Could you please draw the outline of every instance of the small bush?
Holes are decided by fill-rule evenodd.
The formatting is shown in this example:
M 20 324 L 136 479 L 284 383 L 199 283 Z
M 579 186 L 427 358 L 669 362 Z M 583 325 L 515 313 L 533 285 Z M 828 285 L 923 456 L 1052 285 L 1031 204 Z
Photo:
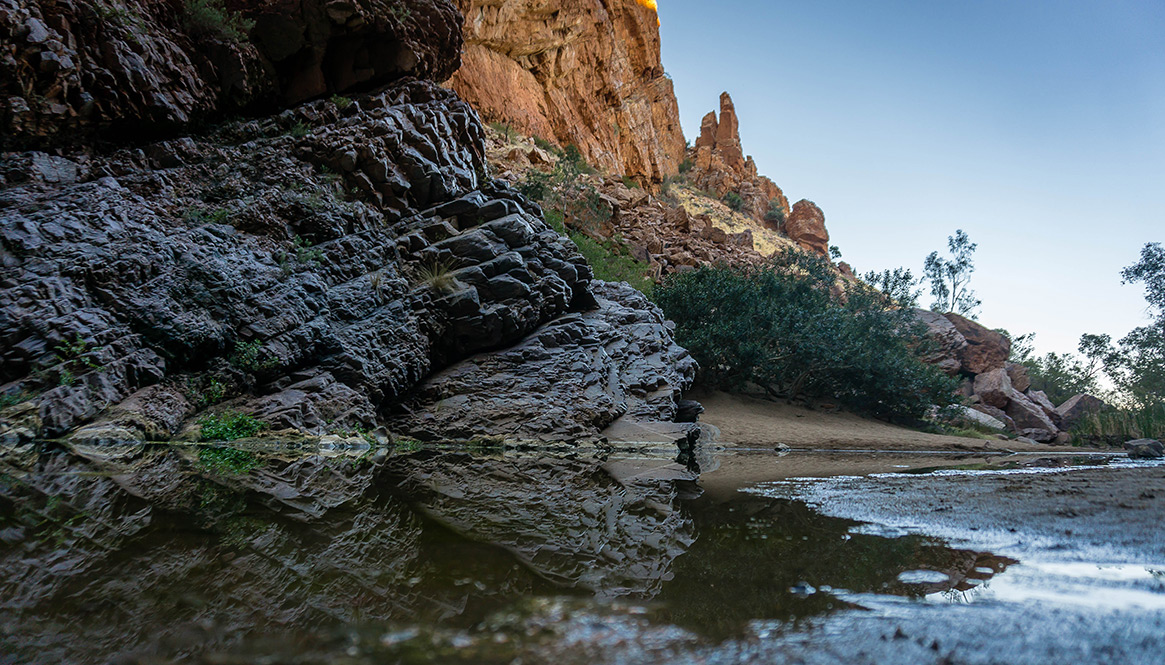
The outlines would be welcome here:
M 244 474 L 259 466 L 259 461 L 252 452 L 224 447 L 204 447 L 199 450 L 199 465 L 212 472 L 223 475 L 235 475 Z
M 236 341 L 235 350 L 228 360 L 231 365 L 246 372 L 256 373 L 270 369 L 279 363 L 275 358 L 260 359 L 263 353 L 263 344 L 257 340 L 246 342 Z
M 452 273 L 453 266 L 447 262 L 433 261 L 417 270 L 417 284 L 426 285 L 442 293 L 448 293 L 453 289 L 456 283 L 456 279 Z
M 311 128 L 306 124 L 302 122 L 296 122 L 288 131 L 289 135 L 295 138 L 301 138 L 305 137 L 311 133 Z
M 694 167 L 694 163 L 690 158 L 685 158 L 680 162 L 679 167 L 679 173 L 684 174 L 688 173 Z
M 769 200 L 768 208 L 764 216 L 764 220 L 772 224 L 776 225 L 778 229 L 782 229 L 787 220 L 787 212 L 777 199 Z
M 636 181 L 628 176 L 624 175 L 622 178 L 622 182 L 627 189 L 632 189 L 641 188 L 640 184 Z
M 956 382 L 917 358 L 928 350 L 925 332 L 906 310 L 888 307 L 884 296 L 864 287 L 852 287 L 839 297 L 836 278 L 827 261 L 790 250 L 768 265 L 757 269 L 708 268 L 670 277 L 655 293 L 656 301 L 677 325 L 676 338 L 700 363 L 702 381 L 712 387 L 736 391 L 751 383 L 760 386 L 774 396 L 835 399 L 853 410 L 881 417 L 907 420 L 920 419 L 932 405 L 945 406 L 953 402 Z
M 200 437 L 202 441 L 231 441 L 255 436 L 266 428 L 266 424 L 247 414 L 235 411 L 228 411 L 218 414 L 208 415 L 199 420 L 201 431 Z
M 207 210 L 191 207 L 186 210 L 183 216 L 188 223 L 196 225 L 215 224 L 221 224 L 225 223 L 229 220 L 230 212 L 225 208 L 218 208 Z
M 728 192 L 722 197 L 722 201 L 732 210 L 738 212 L 742 211 L 745 205 L 745 201 L 740 195 L 735 192 Z
M 338 109 L 343 110 L 351 106 L 354 101 L 350 98 L 338 95 L 333 95 L 330 100 Z
M 322 250 L 313 247 L 306 239 L 296 236 L 293 238 L 296 254 L 296 259 L 300 264 L 311 265 L 317 265 L 323 260 L 324 256 Z M 315 208 L 317 206 L 312 206 L 310 197 L 308 198 L 309 207 Z M 318 205 L 322 206 L 322 202 Z
M 543 138 L 538 136 L 534 136 L 533 139 L 534 144 L 539 148 L 552 154 L 562 157 L 564 154 L 563 150 L 558 146 Z
M 32 395 L 23 391 L 16 392 L 11 392 L 0 394 L 0 410 L 20 404 L 31 399 Z
M 249 32 L 255 27 L 255 22 L 225 8 L 222 0 L 187 0 L 185 7 L 184 25 L 188 31 L 195 35 L 212 37 L 232 42 L 240 42 L 247 41 Z
M 514 136 L 514 130 L 507 124 L 499 122 L 489 122 L 489 127 L 503 136 L 507 142 L 512 141 Z
M 542 202 L 546 200 L 553 190 L 554 184 L 552 175 L 532 168 L 516 186 L 516 189 L 528 198 L 535 201 Z

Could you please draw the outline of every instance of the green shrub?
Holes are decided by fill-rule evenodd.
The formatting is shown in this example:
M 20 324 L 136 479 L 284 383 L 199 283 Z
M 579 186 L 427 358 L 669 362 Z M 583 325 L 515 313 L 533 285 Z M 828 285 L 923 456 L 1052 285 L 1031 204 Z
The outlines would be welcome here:
M 223 0 L 187 0 L 185 4 L 184 25 L 190 33 L 200 36 L 209 36 L 232 42 L 240 42 L 247 41 L 249 32 L 255 27 L 255 22 L 225 8 Z
M 764 220 L 777 226 L 778 229 L 782 229 L 787 220 L 787 212 L 780 202 L 776 198 L 769 201 L 768 208 L 764 216 Z
M 690 158 L 685 158 L 680 162 L 679 167 L 679 173 L 684 174 L 690 171 L 694 167 L 694 163 Z
M 651 277 L 651 267 L 632 258 L 627 247 L 615 240 L 604 242 L 598 241 L 580 233 L 572 232 L 568 235 L 578 248 L 580 253 L 591 267 L 596 279 L 612 282 L 626 281 L 635 288 L 648 296 L 652 294 L 655 285 Z
M 552 154 L 563 157 L 564 153 L 562 149 L 553 143 L 539 136 L 534 136 L 533 139 L 534 144 L 539 148 Z
M 0 394 L 0 410 L 22 403 L 31 399 L 32 395 L 23 391 L 16 392 L 9 392 Z
M 623 185 L 629 189 L 641 188 L 640 184 L 637 181 L 626 175 L 622 176 L 622 181 Z
M 353 100 L 347 97 L 333 94 L 330 100 L 338 109 L 343 110 L 351 106 Z
M 655 286 L 651 276 L 652 270 L 650 266 L 631 257 L 629 248 L 617 239 L 606 241 L 595 240 L 585 234 L 565 228 L 563 212 L 556 209 L 548 209 L 545 214 L 547 224 L 559 233 L 570 238 L 578 248 L 580 253 L 591 267 L 596 279 L 614 282 L 626 281 L 632 286 L 643 293 L 650 296 Z
M 790 250 L 765 267 L 750 269 L 703 267 L 693 272 L 672 276 L 654 291 L 656 301 L 677 325 L 676 338 L 700 362 L 702 382 L 712 387 L 734 391 L 755 383 L 774 396 L 834 399 L 854 410 L 885 418 L 920 419 L 932 405 L 945 406 L 953 402 L 956 382 L 917 358 L 928 350 L 925 332 L 907 310 L 888 308 L 884 296 L 865 287 L 850 287 L 838 296 L 836 278 L 827 261 Z
M 236 411 L 226 411 L 222 413 L 207 415 L 198 421 L 201 428 L 201 433 L 200 437 L 202 441 L 231 441 L 255 436 L 266 428 L 266 424 L 249 415 Z
M 233 475 L 244 474 L 259 466 L 259 461 L 252 452 L 226 447 L 204 447 L 199 450 L 199 464 L 206 469 L 215 473 L 225 475 Z
M 552 175 L 536 169 L 530 169 L 522 180 L 517 183 L 516 189 L 528 198 L 538 202 L 544 202 L 552 192 L 555 183 Z
M 260 359 L 263 353 L 263 344 L 257 340 L 246 342 L 240 341 L 236 342 L 234 351 L 228 360 L 231 365 L 241 370 L 252 373 L 264 371 L 270 369 L 279 363 L 275 358 Z
M 722 201 L 731 209 L 737 212 L 743 211 L 745 205 L 745 201 L 740 195 L 735 192 L 728 192 L 722 197 Z

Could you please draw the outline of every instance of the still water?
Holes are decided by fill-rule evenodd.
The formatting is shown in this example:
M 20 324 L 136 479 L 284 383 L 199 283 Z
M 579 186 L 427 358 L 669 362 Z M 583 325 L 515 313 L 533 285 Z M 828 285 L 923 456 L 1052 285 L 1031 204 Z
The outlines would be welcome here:
M 1106 597 L 1114 613 L 1136 613 L 1123 639 L 1151 639 L 1165 609 L 1165 581 L 1152 565 L 1040 565 L 950 544 L 922 533 L 882 533 L 854 520 L 829 517 L 786 492 L 704 492 L 689 474 L 655 462 L 456 451 L 325 451 L 290 447 L 240 451 L 176 446 L 88 449 L 45 443 L 2 451 L 0 463 L 0 663 L 237 663 L 830 662 L 830 654 L 856 663 L 896 655 L 904 662 L 943 662 L 945 635 L 911 634 L 909 626 L 1033 625 L 1030 608 L 1071 606 L 1072 599 Z M 1019 653 L 1014 662 L 1039 662 L 1039 649 Z M 1086 622 L 1090 606 L 1064 615 Z

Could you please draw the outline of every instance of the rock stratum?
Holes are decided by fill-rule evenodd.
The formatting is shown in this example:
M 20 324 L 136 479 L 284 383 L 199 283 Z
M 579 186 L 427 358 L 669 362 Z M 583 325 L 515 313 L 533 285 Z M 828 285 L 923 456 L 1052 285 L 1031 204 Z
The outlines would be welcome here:
M 48 151 L 5 152 L 0 165 L 0 390 L 5 399 L 0 434 L 7 440 L 65 436 L 92 443 L 185 436 L 199 413 L 237 410 L 262 420 L 269 428 L 311 434 L 366 431 L 388 422 L 418 436 L 510 436 L 530 440 L 597 441 L 621 417 L 672 419 L 696 369 L 653 305 L 631 290 L 594 284 L 590 270 L 571 242 L 545 225 L 538 205 L 485 174 L 484 130 L 472 108 L 452 92 L 414 74 L 440 78 L 457 66 L 460 19 L 449 3 L 421 0 L 392 5 L 357 4 L 371 15 L 348 15 L 357 25 L 418 25 L 417 43 L 431 44 L 430 32 L 452 35 L 447 48 L 414 51 L 415 67 L 372 92 L 309 102 L 272 115 L 197 133 L 188 127 L 163 141 L 98 149 L 85 144 Z M 434 402 L 475 390 L 438 375 L 479 353 L 518 354 L 531 366 L 542 360 L 563 400 L 564 417 L 536 419 L 549 395 L 539 380 L 511 387 L 505 399 L 474 401 L 445 427 L 400 415 L 433 411 Z M 83 53 L 100 33 L 59 33 L 61 42 Z M 296 99 L 298 77 L 272 79 L 282 99 Z M 489 355 L 470 361 L 462 375 L 488 365 Z M 45 2 L 23 8 L 29 15 L 62 5 Z M 407 44 L 409 36 L 388 30 L 381 38 Z M 262 42 L 261 21 L 256 18 L 251 38 Z M 442 16 L 448 21 L 433 27 L 421 19 Z M 349 42 L 358 50 L 370 37 Z
M 678 171 L 685 147 L 673 85 L 661 64 L 659 27 L 656 13 L 636 0 L 580 0 L 572 3 L 553 0 L 456 0 L 465 17 L 463 65 L 449 83 L 488 120 L 506 123 L 524 134 L 538 136 L 565 145 L 576 144 L 591 164 L 615 173 L 625 174 L 646 185 L 657 185 Z

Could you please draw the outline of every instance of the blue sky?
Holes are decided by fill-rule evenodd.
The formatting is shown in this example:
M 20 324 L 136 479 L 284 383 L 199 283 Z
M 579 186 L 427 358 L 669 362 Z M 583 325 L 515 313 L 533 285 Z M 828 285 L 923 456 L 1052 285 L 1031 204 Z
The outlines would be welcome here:
M 793 201 L 807 197 L 823 208 L 832 240 L 857 271 L 905 266 L 920 274 L 925 254 L 946 246 L 946 238 L 961 227 L 978 245 L 973 287 L 983 301 L 979 321 L 1017 333 L 1036 332 L 1037 351 L 1073 351 L 1082 332 L 1107 332 L 1117 338 L 1146 320 L 1142 289 L 1120 284 L 1119 270 L 1136 261 L 1145 242 L 1165 242 L 1165 0 L 1089 2 L 1070 0 L 939 2 L 813 0 L 809 2 L 660 0 L 664 64 L 675 83 L 685 135 L 694 140 L 703 114 L 717 107 L 720 91 L 730 91 L 737 107 L 744 149 Z

